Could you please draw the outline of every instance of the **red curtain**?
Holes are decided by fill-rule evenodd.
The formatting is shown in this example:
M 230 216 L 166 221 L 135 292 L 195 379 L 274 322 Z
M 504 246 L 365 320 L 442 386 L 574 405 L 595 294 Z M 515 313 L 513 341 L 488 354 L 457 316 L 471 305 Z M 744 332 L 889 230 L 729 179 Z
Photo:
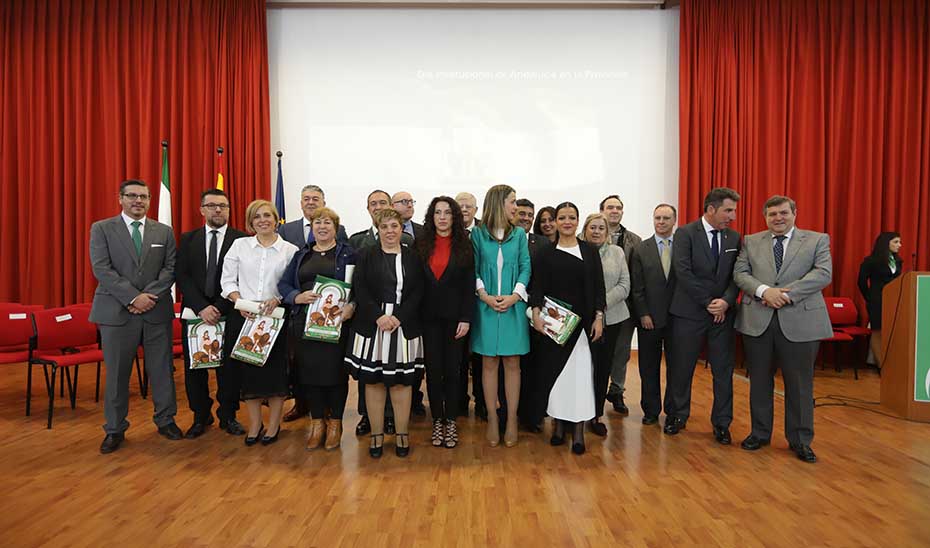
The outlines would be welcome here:
M 265 0 L 42 0 L 7 0 L 0 3 L 0 300 L 55 305 L 91 300 L 96 284 L 89 265 L 88 238 L 90 223 L 119 213 L 118 184 L 129 177 L 145 179 L 154 195 L 148 216 L 157 218 L 162 139 L 168 139 L 173 220 L 176 235 L 200 225 L 199 192 L 215 185 L 217 145 L 225 147 L 227 160 L 226 189 L 232 199 L 232 223 L 241 227 L 245 205 L 254 198 L 270 196 L 270 143 Z
M 834 270 L 833 294 L 855 296 L 858 265 L 881 230 L 896 230 L 903 234 L 905 269 L 927 270 L 930 265 L 930 6 L 925 0 L 682 0 L 680 24 L 680 198 L 682 223 L 701 215 L 703 195 L 713 186 L 730 186 L 742 195 L 737 229 L 746 234 L 766 229 L 761 209 L 765 200 L 773 194 L 787 194 L 798 201 L 798 226 L 831 234 Z

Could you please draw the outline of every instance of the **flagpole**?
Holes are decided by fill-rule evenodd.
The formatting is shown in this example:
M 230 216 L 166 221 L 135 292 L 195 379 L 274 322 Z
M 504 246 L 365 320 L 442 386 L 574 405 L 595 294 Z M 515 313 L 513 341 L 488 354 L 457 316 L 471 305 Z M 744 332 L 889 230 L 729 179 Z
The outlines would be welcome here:
M 225 172 L 225 167 L 223 163 L 223 157 L 224 149 L 221 145 L 216 149 L 218 156 L 217 179 L 215 187 L 220 190 L 225 190 L 225 177 L 224 170 Z

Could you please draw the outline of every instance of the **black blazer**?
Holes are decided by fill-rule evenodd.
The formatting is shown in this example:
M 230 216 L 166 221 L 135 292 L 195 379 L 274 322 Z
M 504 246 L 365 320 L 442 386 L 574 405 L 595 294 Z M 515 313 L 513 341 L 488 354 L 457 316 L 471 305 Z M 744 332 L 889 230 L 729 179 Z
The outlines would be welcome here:
M 631 255 L 630 273 L 631 277 L 631 299 L 633 306 L 631 313 L 638 325 L 642 316 L 648 315 L 652 318 L 655 328 L 665 327 L 668 322 L 669 310 L 676 283 L 675 270 L 671 268 L 667 280 L 662 266 L 658 246 L 653 236 L 648 238 L 633 248 Z M 677 242 L 676 235 L 672 235 L 672 243 L 673 254 L 676 249 Z
M 221 314 L 226 315 L 231 308 L 231 302 L 219 296 L 220 290 L 220 280 L 223 268 L 223 261 L 234 240 L 248 235 L 229 226 L 226 230 L 222 245 L 219 250 L 216 277 L 216 295 L 205 295 L 205 286 L 207 271 L 207 253 L 206 249 L 207 235 L 206 227 L 202 227 L 192 231 L 182 234 L 178 248 L 176 270 L 176 283 L 182 294 L 182 306 L 188 308 L 197 313 L 212 304 L 218 308 Z
M 718 263 L 714 262 L 702 221 L 699 219 L 678 229 L 675 234 L 672 262 L 676 278 L 670 311 L 672 315 L 698 320 L 711 320 L 712 316 L 705 309 L 715 298 L 722 298 L 730 304 L 727 314 L 735 313 L 738 290 L 732 275 L 735 262 L 741 248 L 741 239 L 739 233 L 729 228 L 722 230 L 720 236 L 720 254 Z
M 424 271 L 425 291 L 421 307 L 421 316 L 423 321 L 439 319 L 471 323 L 476 309 L 476 276 L 471 243 L 467 241 L 468 247 L 468 254 L 464 257 L 451 253 L 447 267 L 439 279 L 436 278 L 427 261 L 422 261 Z
M 588 331 L 597 311 L 604 312 L 606 308 L 606 291 L 601 260 L 599 250 L 584 240 L 578 240 L 584 266 L 586 303 L 584 310 L 572 310 L 581 317 L 581 325 Z M 534 307 L 542 307 L 545 297 L 550 294 L 551 287 L 564 282 L 550 274 L 554 271 L 552 260 L 559 251 L 556 245 L 549 245 L 540 248 L 537 255 L 537 263 L 539 267 L 535 281 L 531 286 L 529 306 Z
M 899 256 L 895 256 L 896 270 L 893 274 L 887 264 L 868 256 L 861 262 L 858 278 L 858 287 L 865 300 L 872 330 L 881 330 L 882 314 L 882 289 L 890 282 L 902 274 L 903 262 Z
M 374 245 L 358 251 L 357 260 L 352 282 L 357 307 L 353 326 L 356 332 L 365 337 L 373 337 L 377 329 L 376 321 L 383 313 L 382 308 L 383 304 L 384 266 L 374 259 L 380 256 L 381 250 L 380 245 Z M 406 338 L 411 339 L 421 335 L 420 308 L 425 289 L 425 277 L 422 264 L 415 250 L 406 245 L 402 245 L 402 264 L 404 279 L 400 305 L 395 307 L 393 315 L 400 321 Z

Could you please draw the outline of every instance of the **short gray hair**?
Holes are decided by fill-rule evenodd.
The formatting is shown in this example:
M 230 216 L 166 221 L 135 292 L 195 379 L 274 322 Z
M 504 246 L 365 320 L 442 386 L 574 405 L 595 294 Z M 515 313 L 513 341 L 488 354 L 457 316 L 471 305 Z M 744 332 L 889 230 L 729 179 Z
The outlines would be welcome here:
M 766 216 L 768 208 L 782 205 L 788 203 L 792 212 L 792 213 L 796 213 L 796 202 L 789 197 L 782 195 L 774 195 L 765 202 L 763 209 L 763 215 Z
M 325 193 L 322 188 L 316 185 L 311 184 L 304 186 L 301 190 L 301 196 L 305 192 L 310 191 L 319 192 L 325 200 Z

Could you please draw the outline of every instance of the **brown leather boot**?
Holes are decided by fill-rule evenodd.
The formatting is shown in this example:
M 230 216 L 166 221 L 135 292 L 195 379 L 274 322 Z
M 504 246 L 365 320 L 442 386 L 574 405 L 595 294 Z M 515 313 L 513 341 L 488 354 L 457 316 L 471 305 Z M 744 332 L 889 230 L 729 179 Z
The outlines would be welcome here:
M 325 425 L 323 419 L 311 419 L 310 424 L 310 435 L 308 439 L 306 449 L 309 450 L 319 449 L 323 444 L 323 440 L 325 429 Z
M 341 438 L 343 433 L 342 420 L 333 419 L 329 419 L 327 426 L 325 449 L 328 450 L 332 450 L 340 447 Z

